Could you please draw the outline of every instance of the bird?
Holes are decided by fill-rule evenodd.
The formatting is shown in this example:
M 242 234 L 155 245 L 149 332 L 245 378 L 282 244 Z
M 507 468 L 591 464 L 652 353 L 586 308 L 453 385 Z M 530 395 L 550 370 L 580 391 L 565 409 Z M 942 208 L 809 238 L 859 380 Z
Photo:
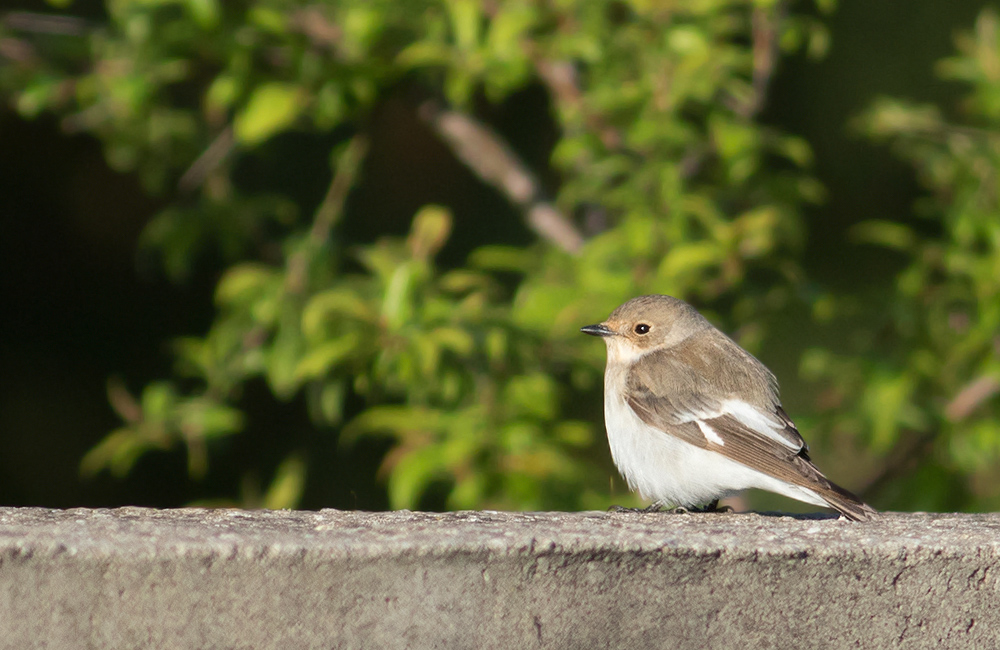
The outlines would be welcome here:
M 613 461 L 631 489 L 654 503 L 650 508 L 677 507 L 689 510 L 708 503 L 713 510 L 719 499 L 755 487 L 818 506 L 832 508 L 851 521 L 875 520 L 879 513 L 850 492 L 828 480 L 810 459 L 806 442 L 780 404 L 778 381 L 772 372 L 683 300 L 665 295 L 643 295 L 623 303 L 602 323 L 582 327 L 581 332 L 603 338 L 607 348 L 604 394 L 606 429 Z

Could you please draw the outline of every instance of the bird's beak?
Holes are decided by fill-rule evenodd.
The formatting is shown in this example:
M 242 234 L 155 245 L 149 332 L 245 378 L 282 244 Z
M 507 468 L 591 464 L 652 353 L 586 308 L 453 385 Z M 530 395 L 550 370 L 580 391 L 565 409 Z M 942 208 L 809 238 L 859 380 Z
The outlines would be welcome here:
M 589 325 L 581 328 L 581 332 L 595 336 L 606 337 L 613 335 L 613 331 L 603 324 L 595 324 L 593 325 Z

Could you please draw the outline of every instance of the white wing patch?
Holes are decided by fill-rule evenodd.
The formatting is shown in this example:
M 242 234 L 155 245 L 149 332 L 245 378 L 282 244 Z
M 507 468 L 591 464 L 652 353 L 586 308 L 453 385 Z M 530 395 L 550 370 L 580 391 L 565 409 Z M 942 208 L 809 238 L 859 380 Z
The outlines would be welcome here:
M 798 452 L 803 446 L 783 435 L 785 424 L 775 417 L 744 401 L 735 399 L 727 399 L 716 409 L 708 409 L 704 408 L 677 414 L 682 422 L 695 422 L 707 441 L 722 446 L 725 440 L 705 422 L 728 415 L 759 435 L 778 443 L 792 451 Z
M 695 422 L 708 442 L 716 444 L 723 447 L 725 444 L 724 440 L 718 435 L 718 433 L 702 420 L 695 420 Z
M 795 443 L 781 434 L 785 427 L 783 423 L 752 405 L 740 400 L 730 399 L 723 402 L 720 415 L 729 415 L 754 431 L 794 451 L 801 449 L 801 445 Z

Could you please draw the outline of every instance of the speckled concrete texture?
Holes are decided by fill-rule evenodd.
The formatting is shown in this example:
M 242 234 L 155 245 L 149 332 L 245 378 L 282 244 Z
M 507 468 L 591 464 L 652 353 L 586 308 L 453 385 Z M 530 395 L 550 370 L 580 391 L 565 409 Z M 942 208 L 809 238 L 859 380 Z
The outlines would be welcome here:
M 291 512 L 183 509 L 54 510 L 0 508 L 0 648 L 677 648 L 1000 648 L 1000 515 L 888 514 L 875 523 L 855 523 L 829 518 L 750 514 L 417 512 Z

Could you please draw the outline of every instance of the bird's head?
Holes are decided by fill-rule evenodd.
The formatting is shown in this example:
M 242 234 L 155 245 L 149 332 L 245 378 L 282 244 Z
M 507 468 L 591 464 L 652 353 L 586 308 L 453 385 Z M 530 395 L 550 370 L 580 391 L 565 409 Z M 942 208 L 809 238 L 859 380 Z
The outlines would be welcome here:
M 609 363 L 622 362 L 628 363 L 654 350 L 671 347 L 700 331 L 713 326 L 686 302 L 666 295 L 647 295 L 632 299 L 615 309 L 604 322 L 580 328 L 582 332 L 603 338 L 607 345 Z

